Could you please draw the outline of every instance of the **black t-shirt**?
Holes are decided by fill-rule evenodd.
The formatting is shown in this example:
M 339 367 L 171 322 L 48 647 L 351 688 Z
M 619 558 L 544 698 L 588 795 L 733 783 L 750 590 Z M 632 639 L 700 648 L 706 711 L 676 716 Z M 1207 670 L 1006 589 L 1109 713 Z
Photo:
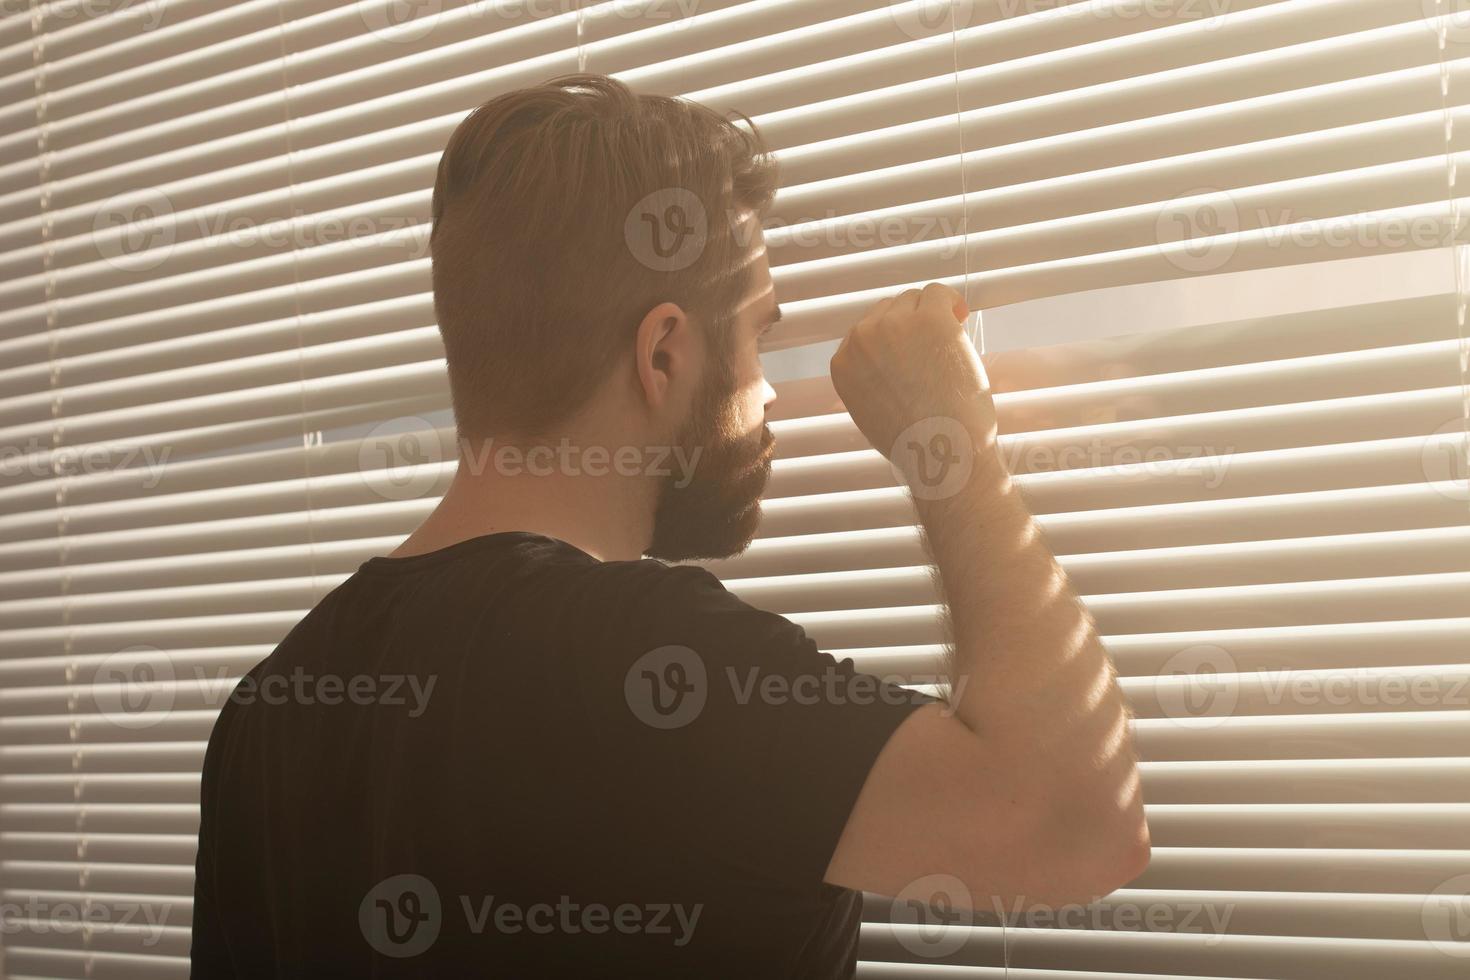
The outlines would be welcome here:
M 321 601 L 235 689 L 216 723 L 204 761 L 192 955 L 194 978 L 493 976 L 850 977 L 854 972 L 860 895 L 821 880 L 870 766 L 896 726 L 927 697 L 878 681 L 819 651 L 800 626 L 738 600 L 707 570 L 652 560 L 601 562 L 566 543 L 527 531 L 476 537 L 425 555 L 371 559 Z

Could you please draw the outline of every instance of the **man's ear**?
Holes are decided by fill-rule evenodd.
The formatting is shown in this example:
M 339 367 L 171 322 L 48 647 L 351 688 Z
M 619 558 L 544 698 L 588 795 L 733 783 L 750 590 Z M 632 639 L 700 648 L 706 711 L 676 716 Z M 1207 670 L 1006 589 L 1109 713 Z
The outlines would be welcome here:
M 655 413 L 664 411 L 672 400 L 678 400 L 680 390 L 688 389 L 694 381 L 697 363 L 697 340 L 686 312 L 677 303 L 665 302 L 651 309 L 640 323 L 636 337 L 634 352 L 634 363 L 637 381 L 644 403 Z

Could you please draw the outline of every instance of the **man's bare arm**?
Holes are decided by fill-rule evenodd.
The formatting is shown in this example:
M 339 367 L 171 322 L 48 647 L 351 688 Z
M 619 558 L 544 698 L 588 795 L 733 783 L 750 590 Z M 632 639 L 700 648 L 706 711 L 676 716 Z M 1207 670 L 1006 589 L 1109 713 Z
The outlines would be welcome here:
M 833 359 L 833 380 L 860 430 L 907 475 L 938 576 L 953 635 L 953 715 L 934 706 L 915 712 L 893 735 L 871 772 L 826 874 L 828 882 L 893 894 L 924 875 L 947 872 L 964 882 L 975 900 L 1054 904 L 1089 900 L 1134 879 L 1148 863 L 1149 846 L 1125 704 L 1095 629 L 1018 494 L 997 449 L 994 411 L 978 360 L 962 334 L 963 300 L 948 287 L 932 284 L 880 304 L 855 328 Z M 946 465 L 963 467 L 961 479 L 926 483 Z

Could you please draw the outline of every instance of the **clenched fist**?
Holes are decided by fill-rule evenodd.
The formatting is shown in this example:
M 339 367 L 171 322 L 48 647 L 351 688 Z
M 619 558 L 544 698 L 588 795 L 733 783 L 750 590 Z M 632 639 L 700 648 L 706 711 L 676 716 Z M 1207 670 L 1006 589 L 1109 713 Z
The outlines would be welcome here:
M 996 437 L 995 410 L 980 361 L 963 328 L 969 310 L 960 292 L 936 282 L 878 302 L 850 331 L 830 361 L 832 384 L 864 437 L 902 472 L 917 494 L 928 472 L 939 472 L 926 465 L 925 455 L 993 451 Z

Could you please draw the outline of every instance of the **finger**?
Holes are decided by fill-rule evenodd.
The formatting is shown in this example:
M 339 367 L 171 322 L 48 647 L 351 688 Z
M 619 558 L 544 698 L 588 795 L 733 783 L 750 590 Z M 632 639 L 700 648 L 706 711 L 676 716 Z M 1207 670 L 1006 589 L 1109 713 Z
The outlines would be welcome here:
M 858 323 L 862 324 L 872 322 L 881 318 L 893 305 L 895 301 L 895 297 L 886 297 L 876 302 L 867 312 Z
M 931 282 L 924 287 L 920 301 L 921 307 L 937 312 L 946 311 L 951 313 L 957 321 L 963 323 L 969 315 L 968 305 L 960 292 L 941 282 Z
M 889 312 L 895 314 L 909 314 L 917 310 L 921 295 L 921 290 L 915 288 L 906 290 L 895 296 Z

